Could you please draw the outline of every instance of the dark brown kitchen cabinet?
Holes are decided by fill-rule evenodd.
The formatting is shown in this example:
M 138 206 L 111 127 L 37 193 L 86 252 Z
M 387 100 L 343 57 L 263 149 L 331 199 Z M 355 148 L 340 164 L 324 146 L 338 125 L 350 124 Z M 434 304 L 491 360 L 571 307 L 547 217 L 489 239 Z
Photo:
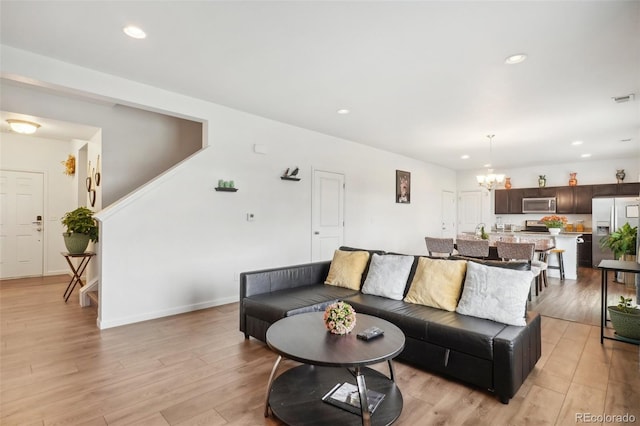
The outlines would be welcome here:
M 562 214 L 592 214 L 592 185 L 584 185 L 586 186 L 562 187 L 558 187 L 556 192 L 557 208 L 557 213 Z
M 509 194 L 512 190 L 496 190 L 494 194 L 495 207 L 494 212 L 496 214 L 510 214 L 509 205 Z
M 617 196 L 617 184 L 602 184 L 600 185 L 592 185 L 592 196 L 594 197 Z
M 567 214 L 574 213 L 575 209 L 574 200 L 574 187 L 560 187 L 556 189 L 556 212 L 560 214 Z
M 585 267 L 592 267 L 592 234 L 584 234 L 579 238 L 582 238 L 584 242 L 577 245 L 578 265 Z
M 625 184 L 621 184 L 617 185 L 617 195 L 636 196 L 638 196 L 640 192 L 640 183 L 629 183 Z
M 573 187 L 574 191 L 574 212 L 577 214 L 592 214 L 592 188 L 591 184 L 586 186 L 579 186 Z

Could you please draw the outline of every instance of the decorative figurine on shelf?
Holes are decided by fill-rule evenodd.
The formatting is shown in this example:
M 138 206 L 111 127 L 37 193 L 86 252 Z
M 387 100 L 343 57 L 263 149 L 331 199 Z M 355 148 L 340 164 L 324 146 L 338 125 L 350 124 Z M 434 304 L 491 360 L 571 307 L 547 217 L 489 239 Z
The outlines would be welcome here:
M 576 177 L 577 173 L 575 172 L 571 172 L 569 182 L 568 181 L 569 186 L 577 186 L 577 184 L 578 182 Z
M 300 180 L 297 176 L 299 172 L 299 168 L 297 167 L 290 172 L 290 168 L 287 168 L 283 175 L 282 174 L 281 179 L 290 180 Z
M 623 183 L 623 181 L 626 176 L 624 169 L 617 169 L 616 177 L 617 181 L 618 184 Z
M 511 179 L 510 177 L 505 177 L 505 181 L 504 188 L 508 190 L 512 188 Z
M 539 187 L 542 188 L 546 186 L 546 175 L 539 175 L 538 182 Z

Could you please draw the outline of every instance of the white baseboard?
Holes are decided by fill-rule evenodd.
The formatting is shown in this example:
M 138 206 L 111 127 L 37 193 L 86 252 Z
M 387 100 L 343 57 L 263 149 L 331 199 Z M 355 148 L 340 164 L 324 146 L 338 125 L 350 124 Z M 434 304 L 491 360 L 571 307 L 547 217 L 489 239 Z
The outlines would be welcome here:
M 238 297 L 232 297 L 225 298 L 204 302 L 194 304 L 175 307 L 164 310 L 137 314 L 137 315 L 126 317 L 113 319 L 105 321 L 98 317 L 96 322 L 99 329 L 106 329 L 126 325 L 149 320 L 170 316 L 204 309 L 236 302 L 238 301 Z

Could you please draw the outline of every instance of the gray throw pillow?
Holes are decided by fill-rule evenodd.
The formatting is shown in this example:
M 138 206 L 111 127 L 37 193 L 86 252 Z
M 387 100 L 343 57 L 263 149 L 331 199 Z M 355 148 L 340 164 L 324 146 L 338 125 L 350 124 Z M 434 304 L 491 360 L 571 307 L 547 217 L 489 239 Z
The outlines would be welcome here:
M 526 305 L 531 284 L 534 277 L 531 271 L 521 271 L 487 266 L 472 262 L 468 262 L 463 292 L 456 311 L 461 314 L 487 319 L 506 324 L 520 326 L 526 326 L 524 315 L 526 311 Z
M 392 255 L 383 255 L 373 254 L 366 279 L 362 288 L 362 293 L 380 296 L 396 300 L 402 300 L 405 288 L 410 272 L 414 260 L 414 256 Z

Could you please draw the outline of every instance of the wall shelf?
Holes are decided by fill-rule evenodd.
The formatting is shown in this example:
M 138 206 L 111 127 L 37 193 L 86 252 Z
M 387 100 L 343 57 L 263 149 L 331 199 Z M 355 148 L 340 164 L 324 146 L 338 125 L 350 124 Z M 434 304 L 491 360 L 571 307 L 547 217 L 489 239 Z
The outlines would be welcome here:
M 300 178 L 285 176 L 281 176 L 280 179 L 283 180 L 295 181 L 299 181 L 302 179 Z
M 238 190 L 238 188 L 220 187 L 215 187 L 215 191 L 228 192 L 237 192 Z

